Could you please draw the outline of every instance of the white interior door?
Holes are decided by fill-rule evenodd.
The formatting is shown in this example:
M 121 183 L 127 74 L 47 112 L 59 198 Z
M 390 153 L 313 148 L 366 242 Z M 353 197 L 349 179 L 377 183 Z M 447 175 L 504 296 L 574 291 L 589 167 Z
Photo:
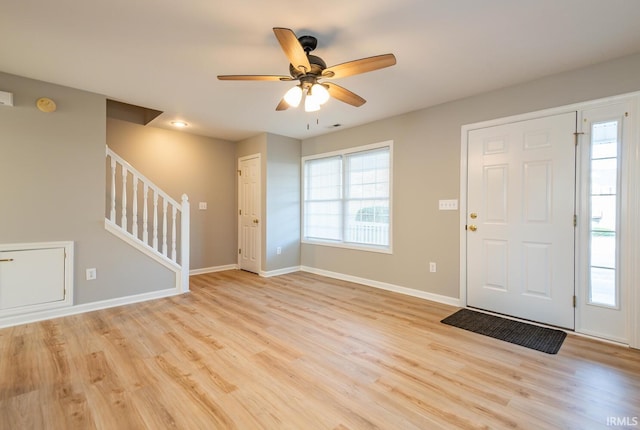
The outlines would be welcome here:
M 566 328 L 574 328 L 574 264 L 575 154 L 574 135 L 576 128 L 576 112 L 562 114 L 469 131 L 468 137 L 467 233 L 467 305 L 482 309 Z
M 256 273 L 260 273 L 261 259 L 261 185 L 260 154 L 239 159 L 239 167 L 238 169 L 239 177 L 239 264 L 240 269 Z

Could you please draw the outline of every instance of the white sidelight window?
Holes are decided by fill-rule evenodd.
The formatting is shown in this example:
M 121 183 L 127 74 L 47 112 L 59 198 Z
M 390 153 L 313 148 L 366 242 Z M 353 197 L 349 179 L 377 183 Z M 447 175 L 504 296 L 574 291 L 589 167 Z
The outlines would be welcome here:
M 590 264 L 589 303 L 594 304 L 614 307 L 618 306 L 619 294 L 617 286 L 617 265 L 618 243 L 617 239 L 619 206 L 618 191 L 620 178 L 619 165 L 620 129 L 618 120 L 600 122 L 594 122 L 591 128 L 590 164 L 590 210 L 591 224 L 589 266 Z
M 303 242 L 386 252 L 391 252 L 391 194 L 392 164 L 392 141 L 303 158 Z

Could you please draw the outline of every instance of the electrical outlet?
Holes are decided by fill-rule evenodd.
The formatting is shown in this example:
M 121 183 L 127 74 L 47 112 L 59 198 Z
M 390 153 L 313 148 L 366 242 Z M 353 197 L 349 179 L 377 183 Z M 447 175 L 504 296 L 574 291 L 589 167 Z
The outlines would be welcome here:
M 87 269 L 86 270 L 86 280 L 95 280 L 97 277 L 97 272 L 96 268 L 89 268 Z
M 276 251 L 277 255 L 280 255 L 282 253 L 282 249 L 281 247 L 277 247 Z
M 437 268 L 435 262 L 430 262 L 429 265 L 429 270 L 431 273 L 435 273 Z

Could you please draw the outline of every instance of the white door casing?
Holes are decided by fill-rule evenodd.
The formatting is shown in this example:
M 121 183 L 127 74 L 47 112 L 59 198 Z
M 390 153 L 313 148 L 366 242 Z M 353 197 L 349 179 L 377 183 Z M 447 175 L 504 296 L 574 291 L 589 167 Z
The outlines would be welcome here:
M 575 157 L 574 134 L 576 125 L 576 111 L 468 131 L 467 165 L 466 240 L 466 299 L 469 306 L 566 328 L 574 328 L 574 263 Z
M 238 240 L 239 246 L 238 265 L 240 269 L 260 274 L 261 264 L 261 173 L 260 167 L 261 161 L 260 154 L 249 156 L 238 159 L 238 195 L 239 233 Z

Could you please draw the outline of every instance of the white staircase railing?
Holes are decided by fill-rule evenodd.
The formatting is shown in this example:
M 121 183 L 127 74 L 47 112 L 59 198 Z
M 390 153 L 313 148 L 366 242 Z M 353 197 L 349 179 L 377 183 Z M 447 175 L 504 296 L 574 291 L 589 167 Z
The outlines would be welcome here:
M 164 192 L 107 146 L 106 150 L 107 166 L 107 213 L 105 217 L 105 228 L 158 261 L 176 273 L 178 288 L 183 292 L 189 291 L 189 230 L 190 208 L 187 195 L 183 193 L 181 204 Z

